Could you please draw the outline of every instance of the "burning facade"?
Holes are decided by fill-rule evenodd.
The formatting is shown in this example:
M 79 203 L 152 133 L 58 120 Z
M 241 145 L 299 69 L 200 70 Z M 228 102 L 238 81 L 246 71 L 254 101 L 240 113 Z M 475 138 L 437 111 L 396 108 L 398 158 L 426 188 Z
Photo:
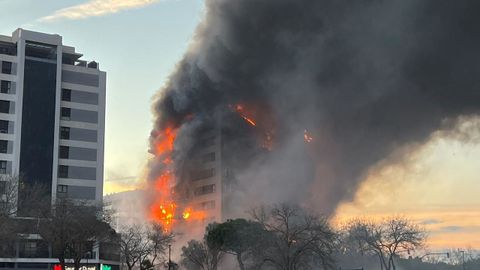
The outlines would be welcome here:
M 217 117 L 192 129 L 193 137 L 188 152 L 180 160 L 173 152 L 173 148 L 162 140 L 156 145 L 159 155 L 163 160 L 160 176 L 152 183 L 154 191 L 151 195 L 150 210 L 150 218 L 163 224 L 166 230 L 171 230 L 174 225 L 181 228 L 190 223 L 199 224 L 198 228 L 202 229 L 211 222 L 220 222 L 232 217 L 235 207 L 235 197 L 239 187 L 235 173 L 240 169 L 239 164 L 245 163 L 245 159 L 251 158 L 269 150 L 268 143 L 262 140 L 266 138 L 256 136 L 258 127 L 253 115 L 247 116 L 248 113 L 230 109 L 222 116 Z M 168 134 L 172 135 L 173 146 L 177 140 L 176 131 L 165 131 L 162 137 L 169 138 Z M 234 150 L 240 147 L 250 150 L 238 153 Z M 235 130 L 230 129 L 232 124 L 236 126 Z M 194 121 L 194 116 L 187 120 Z M 162 149 L 172 149 L 166 151 Z M 172 162 L 176 159 L 177 163 Z
M 150 198 L 150 217 L 160 222 L 168 229 L 178 220 L 220 220 L 226 217 L 225 205 L 230 204 L 228 213 L 242 213 L 253 204 L 287 201 L 306 204 L 327 214 L 332 213 L 340 201 L 351 199 L 370 168 L 383 161 L 399 148 L 425 142 L 434 131 L 453 128 L 452 123 L 479 116 L 480 108 L 477 75 L 480 67 L 476 51 L 480 44 L 480 25 L 478 17 L 470 11 L 480 8 L 478 2 L 399 1 L 269 0 L 207 0 L 205 18 L 198 28 L 191 47 L 156 98 L 153 107 L 155 120 L 150 139 L 153 157 L 149 164 Z M 226 196 L 230 181 L 235 184 L 235 191 Z

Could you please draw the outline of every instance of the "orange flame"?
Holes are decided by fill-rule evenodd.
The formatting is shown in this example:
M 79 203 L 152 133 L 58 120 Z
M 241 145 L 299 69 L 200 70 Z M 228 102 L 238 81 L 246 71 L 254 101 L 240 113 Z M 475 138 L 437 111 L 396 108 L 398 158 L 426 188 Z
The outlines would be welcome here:
M 168 126 L 159 133 L 155 140 L 155 156 L 160 159 L 164 166 L 160 174 L 154 182 L 153 189 L 155 192 L 156 197 L 149 210 L 150 212 L 150 219 L 161 224 L 166 232 L 172 231 L 172 227 L 180 215 L 178 213 L 177 215 L 178 205 L 173 195 L 173 189 L 175 185 L 175 176 L 173 172 L 173 161 L 172 156 L 177 133 L 177 129 L 170 126 Z M 205 218 L 205 213 L 192 211 L 191 208 L 186 208 L 185 210 L 181 211 L 183 220 L 199 220 Z M 187 120 L 192 119 L 189 116 Z
M 306 143 L 310 143 L 313 142 L 313 138 L 309 132 L 305 129 L 304 132 L 304 140 Z
M 239 104 L 235 105 L 236 106 L 229 105 L 229 107 L 240 115 L 244 120 L 250 124 L 250 125 L 255 126 L 257 125 L 255 121 L 253 120 L 251 116 L 249 117 L 245 111 L 245 109 L 243 105 Z

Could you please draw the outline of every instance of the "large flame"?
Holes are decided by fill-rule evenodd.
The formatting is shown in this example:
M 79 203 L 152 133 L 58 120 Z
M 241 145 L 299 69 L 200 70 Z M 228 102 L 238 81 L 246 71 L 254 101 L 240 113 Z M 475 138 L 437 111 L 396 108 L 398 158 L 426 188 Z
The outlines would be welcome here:
M 175 183 L 174 165 L 172 157 L 175 142 L 178 130 L 170 125 L 156 135 L 154 144 L 155 148 L 155 157 L 161 160 L 163 166 L 152 187 L 155 193 L 155 197 L 152 204 L 150 206 L 150 219 L 162 225 L 165 231 L 171 232 L 176 221 L 182 219 L 186 221 L 195 220 L 203 220 L 206 214 L 202 211 L 193 211 L 191 207 L 185 207 L 183 211 L 179 211 L 179 204 L 175 201 L 174 192 Z

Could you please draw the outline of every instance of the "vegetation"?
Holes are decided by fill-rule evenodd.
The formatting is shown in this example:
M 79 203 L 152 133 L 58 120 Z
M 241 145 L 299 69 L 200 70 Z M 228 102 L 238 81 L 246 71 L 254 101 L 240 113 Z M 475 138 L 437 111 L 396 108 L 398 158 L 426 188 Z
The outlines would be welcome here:
M 426 234 L 424 230 L 417 225 L 406 219 L 401 217 L 391 217 L 380 222 L 376 222 L 363 220 L 354 220 L 349 223 L 345 229 L 344 236 L 344 250 L 353 253 L 372 255 L 378 258 L 380 262 L 381 268 L 387 270 L 396 269 L 395 259 L 402 254 L 406 254 L 418 249 L 423 246 L 426 238 Z
M 75 270 L 80 269 L 80 261 L 93 252 L 93 248 L 101 242 L 106 241 L 115 237 L 115 232 L 110 226 L 107 219 L 103 214 L 102 207 L 78 201 L 73 201 L 66 199 L 58 199 L 53 207 L 51 216 L 41 219 L 38 232 L 43 239 L 52 245 L 53 255 L 58 258 L 63 270 L 65 269 L 66 259 L 72 259 Z
M 369 220 L 356 219 L 348 222 L 344 228 L 336 231 L 328 225 L 327 219 L 303 208 L 294 205 L 283 204 L 256 208 L 250 211 L 250 219 L 234 219 L 208 225 L 202 240 L 191 240 L 182 248 L 181 261 L 182 269 L 193 270 L 215 270 L 222 265 L 224 269 L 256 270 L 258 269 L 275 270 L 332 269 L 353 269 L 357 268 L 383 270 L 407 269 L 412 270 L 451 270 L 480 269 L 480 258 L 471 251 L 459 252 L 451 249 L 448 259 L 433 257 L 412 257 L 412 254 L 420 254 L 424 248 L 426 233 L 422 227 L 403 217 L 390 217 L 377 222 Z M 107 241 L 116 245 L 127 270 L 146 270 L 163 268 L 178 269 L 178 265 L 172 263 L 168 264 L 167 251 L 174 241 L 174 234 L 166 233 L 159 224 L 133 225 L 120 228 L 118 233 L 111 228 L 109 217 L 100 206 L 89 203 L 58 198 L 53 207 L 49 201 L 42 201 L 42 187 L 26 187 L 18 178 L 0 179 L 0 191 L 2 198 L 0 205 L 0 257 L 12 257 L 15 244 L 21 237 L 21 231 L 25 229 L 19 224 L 28 225 L 27 232 L 39 234 L 50 247 L 64 269 L 66 261 L 72 259 L 75 269 L 79 269 L 81 260 L 89 256 L 97 244 Z M 35 211 L 24 213 L 18 213 L 17 205 L 36 203 Z M 21 223 L 16 217 L 21 214 L 29 214 L 34 222 Z M 18 197 L 17 189 L 22 189 L 23 197 Z
M 120 229 L 119 236 L 117 240 L 119 245 L 121 257 L 128 270 L 132 270 L 138 266 L 141 269 L 151 269 L 155 267 L 157 262 L 164 263 L 166 252 L 171 244 L 172 244 L 175 236 L 171 233 L 166 233 L 160 225 L 156 224 L 149 224 L 145 226 L 137 225 L 126 226 Z

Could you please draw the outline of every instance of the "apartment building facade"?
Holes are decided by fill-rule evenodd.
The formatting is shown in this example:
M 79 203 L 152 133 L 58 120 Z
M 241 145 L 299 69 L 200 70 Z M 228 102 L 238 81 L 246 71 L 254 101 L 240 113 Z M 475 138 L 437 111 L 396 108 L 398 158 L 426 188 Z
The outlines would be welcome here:
M 0 34 L 0 175 L 18 177 L 24 185 L 41 185 L 49 191 L 46 195 L 53 202 L 60 197 L 98 202 L 102 202 L 103 188 L 106 73 L 100 70 L 98 63 L 81 60 L 82 54 L 76 52 L 74 47 L 63 45 L 61 36 L 54 34 L 45 34 L 17 28 L 9 37 Z M 51 257 L 50 251 L 40 247 L 41 243 L 37 236 L 32 235 L 19 242 L 15 258 L 0 258 L 0 268 L 23 268 L 36 269 L 51 268 L 58 261 Z M 98 251 L 92 257 L 90 263 L 100 263 Z M 21 217 L 24 210 L 19 203 L 18 216 Z M 0 177 L 4 180 L 9 178 Z

